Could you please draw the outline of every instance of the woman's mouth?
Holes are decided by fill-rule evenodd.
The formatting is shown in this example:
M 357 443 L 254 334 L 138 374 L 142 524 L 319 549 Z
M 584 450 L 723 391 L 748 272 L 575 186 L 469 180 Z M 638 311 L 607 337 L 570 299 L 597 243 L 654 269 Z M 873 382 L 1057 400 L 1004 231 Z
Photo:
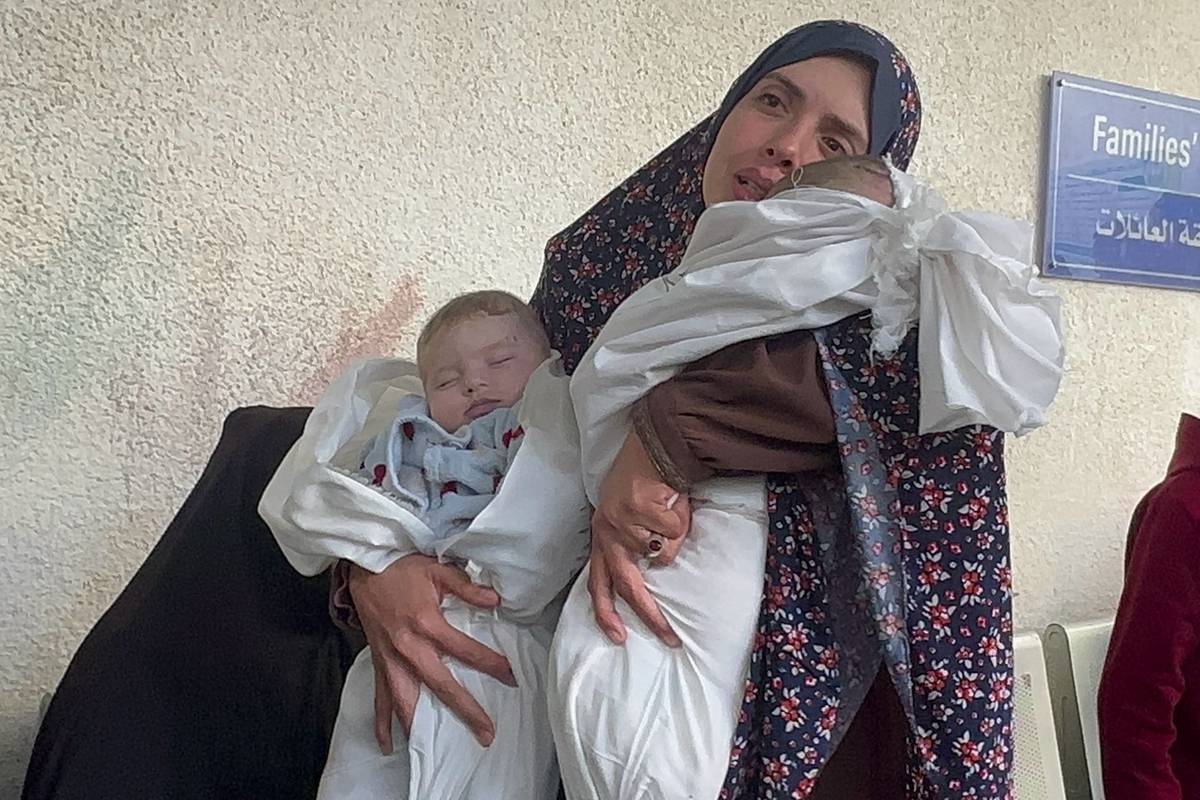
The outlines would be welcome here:
M 734 175 L 735 181 L 733 194 L 736 200 L 756 202 L 761 201 L 767 194 L 769 190 L 769 186 L 763 186 L 754 178 L 741 173 Z

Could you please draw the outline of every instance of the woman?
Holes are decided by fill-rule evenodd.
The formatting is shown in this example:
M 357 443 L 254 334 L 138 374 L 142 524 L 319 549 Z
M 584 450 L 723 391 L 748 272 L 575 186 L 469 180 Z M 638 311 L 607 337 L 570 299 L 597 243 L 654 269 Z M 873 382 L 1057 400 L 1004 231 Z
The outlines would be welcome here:
M 863 320 L 849 320 L 815 335 L 751 343 L 707 359 L 650 397 L 640 415 L 642 437 L 632 437 L 605 485 L 594 531 L 592 587 L 598 622 L 618 642 L 623 634 L 610 599 L 615 589 L 667 640 L 672 635 L 641 588 L 636 565 L 655 533 L 677 545 L 687 526 L 686 501 L 668 508 L 667 498 L 686 486 L 675 473 L 697 468 L 792 472 L 813 464 L 780 456 L 800 453 L 829 459 L 830 426 L 840 445 L 836 472 L 771 480 L 772 533 L 759 641 L 725 791 L 729 797 L 807 797 L 835 749 L 870 743 L 870 729 L 856 711 L 908 722 L 884 728 L 883 749 L 908 764 L 909 786 L 900 785 L 901 766 L 882 773 L 877 796 L 1006 796 L 1011 726 L 1007 537 L 999 435 L 981 428 L 922 438 L 917 435 L 914 336 L 895 363 L 871 365 Z M 734 85 L 719 111 L 677 141 L 549 244 L 543 276 L 533 301 L 569 365 L 579 359 L 614 307 L 638 286 L 678 265 L 694 223 L 707 202 L 760 199 L 770 184 L 800 165 L 850 155 L 888 155 L 898 167 L 907 164 L 919 130 L 919 101 L 908 65 L 891 44 L 871 30 L 829 21 L 799 28 L 766 50 Z M 384 636 L 392 645 L 380 671 L 394 691 L 378 703 L 385 720 L 394 697 L 405 720 L 419 680 L 476 722 L 485 742 L 490 730 L 483 710 L 437 672 L 437 655 L 466 656 L 482 669 L 504 674 L 495 654 L 459 642 L 437 645 L 436 602 L 449 569 L 402 558 L 393 576 L 352 573 L 350 586 L 370 640 Z M 862 545 L 861 568 L 873 585 L 847 585 L 845 574 L 826 574 L 811 543 L 818 534 Z M 687 415 L 717 434 L 706 444 L 692 440 L 691 457 L 671 457 L 669 442 L 686 435 Z M 721 404 L 756 363 L 766 379 L 723 414 Z M 833 426 L 792 424 L 802 414 L 819 417 L 825 400 Z M 781 710 L 795 707 L 806 724 L 781 725 Z M 816 675 L 807 666 L 832 659 L 838 667 Z M 796 648 L 790 631 L 805 629 L 805 645 Z M 808 399 L 800 408 L 788 401 L 794 391 Z M 658 470 L 644 452 L 648 443 L 657 452 Z M 405 593 L 398 603 L 385 601 L 388 592 Z M 840 514 L 837 531 L 821 529 Z

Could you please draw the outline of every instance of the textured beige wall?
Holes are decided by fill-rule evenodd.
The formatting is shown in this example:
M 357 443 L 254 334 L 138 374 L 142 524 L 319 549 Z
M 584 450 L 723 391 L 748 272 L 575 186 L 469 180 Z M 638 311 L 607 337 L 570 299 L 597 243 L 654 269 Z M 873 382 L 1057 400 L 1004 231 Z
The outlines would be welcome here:
M 244 403 L 302 403 L 340 364 L 361 353 L 408 351 L 422 310 L 463 289 L 500 285 L 524 294 L 535 284 L 543 241 L 640 162 L 713 107 L 739 69 L 780 32 L 806 19 L 851 14 L 890 33 L 916 65 L 928 112 L 915 170 L 935 180 L 957 206 L 981 206 L 1032 219 L 1037 210 L 1043 78 L 1054 67 L 1200 97 L 1200 23 L 1193 0 L 1144 0 L 1140 12 L 1114 0 L 950 2 L 946 0 L 780 3 L 752 0 L 710 6 L 687 2 L 558 3 L 202 2 L 191 8 L 161 0 L 57 3 L 0 2 L 0 453 L 0 796 L 14 796 L 32 736 L 37 698 L 54 686 L 75 646 L 141 561 L 197 476 L 226 412 Z M 1124 527 L 1135 499 L 1161 474 L 1178 411 L 1200 406 L 1200 295 L 1059 283 L 1067 302 L 1071 370 L 1049 429 L 1011 447 L 1011 484 L 1019 626 L 1106 613 L 1117 598 Z

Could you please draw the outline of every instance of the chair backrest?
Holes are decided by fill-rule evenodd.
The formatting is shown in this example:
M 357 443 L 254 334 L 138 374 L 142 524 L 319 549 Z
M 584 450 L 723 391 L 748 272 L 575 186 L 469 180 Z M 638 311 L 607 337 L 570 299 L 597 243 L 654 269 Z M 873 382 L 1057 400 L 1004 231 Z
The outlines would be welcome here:
M 1045 636 L 1046 660 L 1063 771 L 1069 788 L 1068 800 L 1104 800 L 1097 712 L 1097 694 L 1113 624 L 1111 620 L 1063 626 L 1055 624 L 1048 627 Z
M 1059 759 L 1051 701 L 1041 641 L 1037 634 L 1022 634 L 1014 638 L 1014 701 L 1015 709 L 1014 730 L 1013 785 L 1015 800 L 1065 800 L 1063 777 Z

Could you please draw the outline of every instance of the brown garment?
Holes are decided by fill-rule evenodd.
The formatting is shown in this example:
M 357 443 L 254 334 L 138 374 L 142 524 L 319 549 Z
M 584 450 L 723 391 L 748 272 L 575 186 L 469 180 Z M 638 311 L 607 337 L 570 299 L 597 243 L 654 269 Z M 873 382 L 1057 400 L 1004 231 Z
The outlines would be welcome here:
M 720 473 L 793 473 L 827 468 L 837 465 L 834 419 L 820 365 L 816 341 L 804 331 L 735 344 L 688 366 L 674 378 L 656 387 L 634 407 L 634 426 L 646 450 L 668 484 L 679 490 Z
M 718 474 L 754 472 L 796 473 L 837 466 L 834 418 L 821 368 L 817 345 L 810 333 L 801 331 L 730 346 L 693 364 L 671 380 L 657 387 L 635 407 L 634 424 L 640 439 L 665 481 L 680 490 Z M 822 771 L 810 800 L 904 800 L 909 726 L 885 667 L 879 672 L 863 704 L 839 746 Z

